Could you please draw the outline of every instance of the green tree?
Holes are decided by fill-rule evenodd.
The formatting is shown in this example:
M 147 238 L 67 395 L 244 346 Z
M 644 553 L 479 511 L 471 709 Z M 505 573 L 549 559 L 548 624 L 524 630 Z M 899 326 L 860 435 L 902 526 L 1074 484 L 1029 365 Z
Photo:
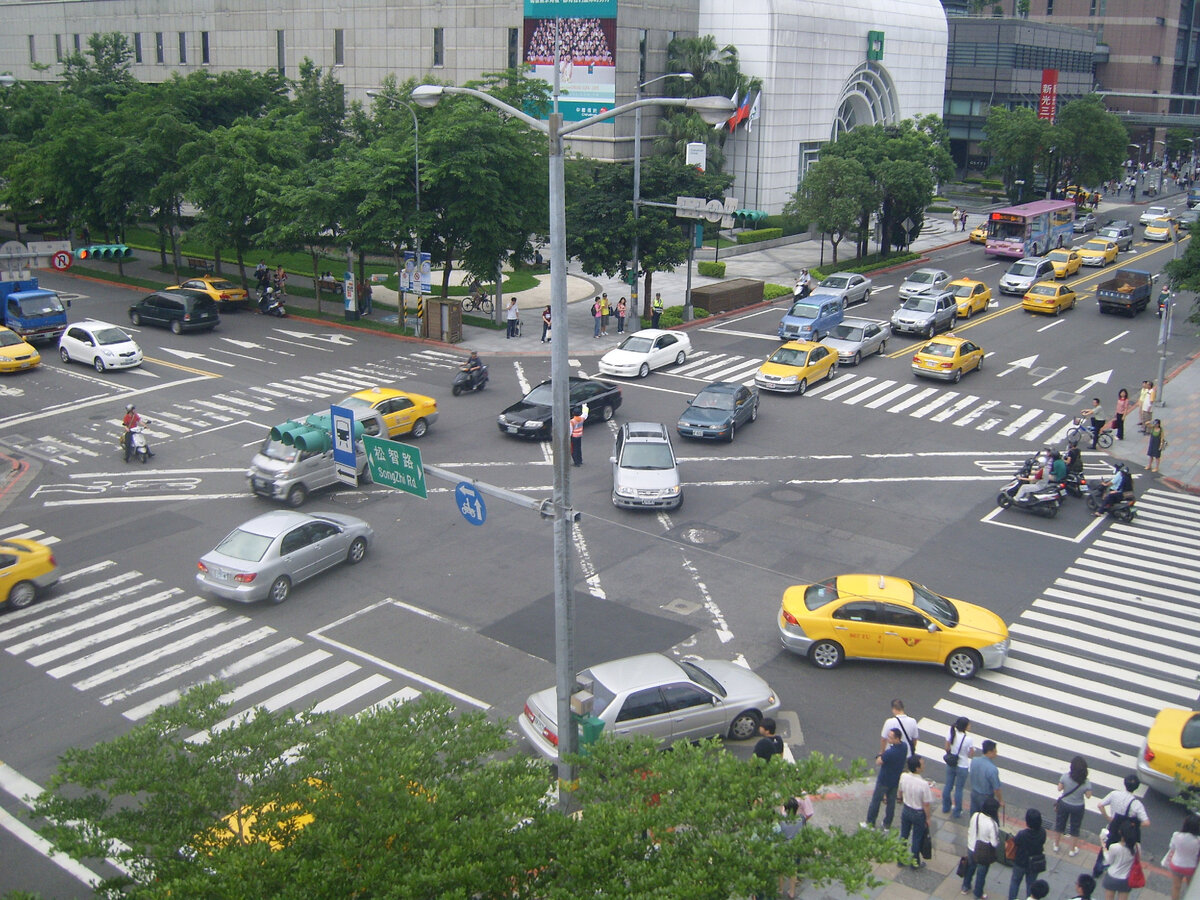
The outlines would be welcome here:
M 1032 194 L 1036 169 L 1050 146 L 1052 126 L 1047 120 L 1039 119 L 1033 109 L 1021 107 L 1010 110 L 997 106 L 991 108 L 984 127 L 987 136 L 980 146 L 990 157 L 988 172 L 1000 176 L 1010 200 L 1015 203 Z M 1024 185 L 1017 185 L 1016 181 L 1023 181 Z
M 88 49 L 86 55 L 77 51 L 69 55 L 63 62 L 63 89 L 100 110 L 109 110 L 115 107 L 125 95 L 136 89 L 137 83 L 132 74 L 133 52 L 125 35 L 119 32 L 94 33 L 88 37 Z
M 830 236 L 833 253 L 833 264 L 837 264 L 839 243 L 846 234 L 858 228 L 879 207 L 881 192 L 861 163 L 856 159 L 831 156 L 819 160 L 809 168 L 799 189 L 791 195 L 783 210 L 783 214 L 793 226 L 803 224 L 816 225 L 822 233 Z
M 1189 226 L 1193 238 L 1186 243 L 1186 250 L 1182 256 L 1167 262 L 1164 268 L 1174 291 L 1189 291 L 1196 295 L 1200 295 L 1200 241 L 1197 240 L 1196 231 Z M 1200 324 L 1200 296 L 1194 296 L 1187 318 L 1189 322 Z
M 213 725 L 228 715 L 216 684 L 200 687 L 118 739 L 66 753 L 34 813 L 49 820 L 42 833 L 75 858 L 118 858 L 131 874 L 106 881 L 99 893 L 109 898 L 398 897 L 484 898 L 684 897 L 719 900 L 774 890 L 778 876 L 795 873 L 816 884 L 839 882 L 852 892 L 871 884 L 871 866 L 901 852 L 895 839 L 864 828 L 849 834 L 812 825 L 789 845 L 773 830 L 783 798 L 836 785 L 848 776 L 833 760 L 814 755 L 794 766 L 737 760 L 713 741 L 660 754 L 649 741 L 603 739 L 580 761 L 579 816 L 563 816 L 546 798 L 552 775 L 544 763 L 511 747 L 504 723 L 493 723 L 480 711 L 455 712 L 449 701 L 435 694 L 345 719 L 262 710 L 214 732 Z M 231 813 L 249 825 L 241 840 L 231 839 Z
M 1106 109 L 1101 98 L 1090 96 L 1085 98 L 1071 101 L 1064 106 L 1047 140 L 1055 150 L 1053 158 L 1061 167 L 1061 177 L 1067 184 L 1096 185 L 1116 176 L 1121 172 L 1129 141 L 1128 132 L 1117 116 Z M 1059 173 L 1052 167 L 1046 172 L 1048 186 L 1053 187 L 1057 182 Z

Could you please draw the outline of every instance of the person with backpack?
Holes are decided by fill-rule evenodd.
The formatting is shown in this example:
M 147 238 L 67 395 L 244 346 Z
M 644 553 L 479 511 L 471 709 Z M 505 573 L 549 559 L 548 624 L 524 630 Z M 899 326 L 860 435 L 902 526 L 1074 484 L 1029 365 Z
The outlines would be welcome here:
M 1140 786 L 1140 780 L 1136 774 L 1130 773 L 1123 778 L 1123 790 L 1113 791 L 1098 803 L 1098 808 L 1108 821 L 1106 831 L 1101 834 L 1102 847 L 1093 868 L 1093 877 L 1099 878 L 1109 864 L 1105 854 L 1105 846 L 1120 842 L 1123 827 L 1126 823 L 1130 824 L 1134 832 L 1132 841 L 1135 845 L 1140 843 L 1141 827 L 1150 827 L 1150 821 L 1143 802 L 1134 793 Z
M 990 865 L 996 860 L 999 849 L 999 803 L 993 798 L 989 798 L 982 805 L 981 809 L 973 812 L 969 821 L 967 839 L 967 865 L 963 876 L 962 893 L 972 892 L 976 900 L 982 900 L 985 896 L 984 887 Z
M 1012 860 L 1012 872 L 1008 895 L 1009 900 L 1017 900 L 1022 881 L 1025 881 L 1027 889 L 1031 892 L 1038 877 L 1046 868 L 1046 859 L 1044 854 L 1046 835 L 1040 811 L 1031 807 L 1026 813 L 1025 818 L 1026 827 L 1014 835 L 1015 855 Z

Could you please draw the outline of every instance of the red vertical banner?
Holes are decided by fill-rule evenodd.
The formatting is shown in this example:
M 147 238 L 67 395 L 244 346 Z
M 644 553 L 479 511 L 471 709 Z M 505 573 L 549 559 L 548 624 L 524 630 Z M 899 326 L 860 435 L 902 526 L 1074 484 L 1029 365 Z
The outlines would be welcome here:
M 1044 69 L 1042 73 L 1042 80 L 1039 98 L 1037 117 L 1054 123 L 1056 115 L 1058 69 Z

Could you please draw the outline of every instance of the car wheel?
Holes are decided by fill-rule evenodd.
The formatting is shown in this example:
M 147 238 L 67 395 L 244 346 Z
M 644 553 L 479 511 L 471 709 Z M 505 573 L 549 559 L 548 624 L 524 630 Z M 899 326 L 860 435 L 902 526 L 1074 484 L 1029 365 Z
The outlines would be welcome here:
M 1056 318 L 1061 317 L 1062 307 L 1056 303 L 1054 313 L 1054 317 Z
M 304 503 L 307 497 L 307 490 L 303 484 L 295 484 L 289 491 L 286 497 L 286 501 L 289 506 L 293 508 L 298 508 Z
M 679 366 L 683 365 L 686 360 L 686 355 L 685 351 L 680 350 L 675 359 L 675 365 Z
M 957 384 L 961 381 L 962 375 L 962 369 L 960 368 L 955 370 L 952 380 L 953 383 Z
M 22 609 L 31 605 L 36 597 L 36 589 L 33 583 L 27 581 L 23 581 L 16 584 L 11 590 L 8 597 L 8 606 L 12 609 Z
M 839 365 L 835 362 L 830 368 L 827 374 L 827 380 L 833 381 L 838 373 Z
M 1073 310 L 1076 306 L 1077 301 L 1077 297 L 1073 297 L 1070 304 L 1069 309 Z
M 129 315 L 130 319 L 132 325 L 137 326 L 141 325 L 141 319 L 139 313 L 135 311 L 131 311 Z
M 858 366 L 861 362 L 861 351 L 856 351 L 851 361 L 851 365 Z
M 268 599 L 271 603 L 277 605 L 283 603 L 288 597 L 290 593 L 291 581 L 287 576 L 279 576 L 272 584 L 269 590 Z
M 425 418 L 419 418 L 414 422 L 410 433 L 413 438 L 419 438 L 425 435 L 428 430 L 428 424 Z
M 953 651 L 946 659 L 945 666 L 948 672 L 955 677 L 964 680 L 972 679 L 982 667 L 982 661 L 977 652 L 967 648 L 960 648 Z
M 834 641 L 826 640 L 820 640 L 813 645 L 808 654 L 810 662 L 817 667 L 823 669 L 832 669 L 840 665 L 844 660 L 844 649 Z
M 978 360 L 975 366 L 975 371 L 981 371 L 984 359 L 985 358 L 981 355 Z
M 887 340 L 885 340 L 880 343 L 878 351 L 878 355 L 882 355 L 886 352 L 887 344 Z
M 170 329 L 174 334 L 179 335 L 182 333 L 182 323 L 178 320 L 172 320 L 170 327 Z
M 932 338 L 936 332 L 936 322 L 931 322 L 925 330 L 925 337 L 928 339 Z
M 105 369 L 105 365 L 103 360 L 98 356 L 93 359 L 93 366 L 96 372 L 100 373 L 104 373 Z
M 600 414 L 601 421 L 609 421 L 613 418 L 614 412 L 613 406 L 610 404 L 604 404 L 601 409 Z
M 843 312 L 848 308 L 849 304 L 848 298 L 845 296 L 843 296 L 841 304 Z
M 348 549 L 347 558 L 347 562 L 351 564 L 356 564 L 364 558 L 367 550 L 367 542 L 365 538 L 359 537 L 354 539 Z
M 759 409 L 757 401 L 756 401 L 752 408 L 750 416 L 750 421 L 756 421 L 758 416 Z
M 646 378 L 650 372 L 650 368 L 648 363 L 643 363 L 640 368 L 638 372 L 638 378 Z
M 797 389 L 797 395 L 801 396 L 805 394 L 807 389 L 807 383 L 806 379 L 802 379 L 798 382 Z
M 730 724 L 728 735 L 732 740 L 748 740 L 757 734 L 761 717 L 756 711 L 748 710 L 739 714 Z
M 871 294 L 870 288 L 864 292 L 863 301 L 861 302 L 865 303 L 869 302 Z
M 973 306 L 967 305 L 965 315 L 961 317 L 969 320 L 973 312 Z
M 1046 508 L 1046 513 L 1045 513 L 1048 518 L 1055 518 L 1057 515 L 1060 508 L 1060 504 L 1056 503 Z
M 732 443 L 734 439 L 736 430 L 736 423 L 731 423 L 728 431 L 727 440 L 728 443 Z
M 65 347 L 60 347 L 60 356 L 61 360 L 65 363 L 69 363 L 70 359 L 69 354 Z

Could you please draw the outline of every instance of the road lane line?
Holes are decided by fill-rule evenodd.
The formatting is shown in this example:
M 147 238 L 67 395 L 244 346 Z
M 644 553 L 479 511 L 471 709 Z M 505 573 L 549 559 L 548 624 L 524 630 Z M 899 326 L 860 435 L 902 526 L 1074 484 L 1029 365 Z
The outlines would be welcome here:
M 943 422 L 955 416 L 964 411 L 967 407 L 979 402 L 981 398 L 973 395 L 967 395 L 955 404 L 931 417 L 929 421 L 938 422 Z

